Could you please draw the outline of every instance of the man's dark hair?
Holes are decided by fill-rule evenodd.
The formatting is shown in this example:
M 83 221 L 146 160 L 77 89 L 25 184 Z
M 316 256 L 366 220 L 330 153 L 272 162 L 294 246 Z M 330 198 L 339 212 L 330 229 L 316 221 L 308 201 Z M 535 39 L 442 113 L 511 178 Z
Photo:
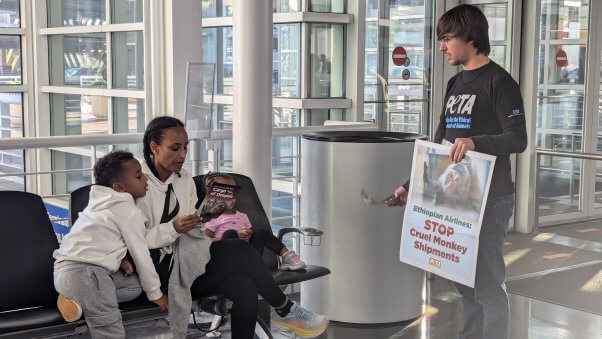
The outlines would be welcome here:
M 478 54 L 482 54 L 489 55 L 491 48 L 489 43 L 488 28 L 488 23 L 484 15 L 479 8 L 468 4 L 464 4 L 453 8 L 445 13 L 438 21 L 437 26 L 437 39 L 442 39 L 446 35 L 450 35 L 458 38 L 466 42 L 472 42 Z
M 178 119 L 173 117 L 167 116 L 161 116 L 153 119 L 147 126 L 144 134 L 143 141 L 143 153 L 145 161 L 148 166 L 154 174 L 158 177 L 152 158 L 152 154 L 150 144 L 153 140 L 156 144 L 160 144 L 163 137 L 164 131 L 165 129 L 175 127 L 184 127 L 184 124 Z
M 98 159 L 94 167 L 94 175 L 96 183 L 103 186 L 110 187 L 115 180 L 121 178 L 123 171 L 123 166 L 125 162 L 134 159 L 133 154 L 127 151 L 117 150 L 118 151 L 113 151 Z

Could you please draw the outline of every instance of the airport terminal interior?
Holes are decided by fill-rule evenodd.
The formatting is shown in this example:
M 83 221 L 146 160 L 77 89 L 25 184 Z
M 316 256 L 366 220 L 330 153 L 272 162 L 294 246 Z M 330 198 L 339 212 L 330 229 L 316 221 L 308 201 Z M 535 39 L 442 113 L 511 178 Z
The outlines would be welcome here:
M 65 324 L 53 304 L 57 294 L 52 289 L 52 250 L 57 248 L 83 208 L 78 189 L 94 184 L 93 168 L 97 160 L 113 150 L 126 150 L 143 160 L 143 135 L 150 120 L 167 114 L 183 121 L 190 141 L 184 168 L 194 176 L 217 172 L 242 174 L 236 181 L 260 220 L 309 266 L 298 272 L 279 271 L 273 255 L 273 276 L 287 296 L 309 310 L 328 316 L 331 325 L 318 338 L 352 338 L 456 339 L 462 326 L 462 302 L 453 275 L 439 274 L 442 260 L 430 259 L 431 268 L 400 261 L 402 232 L 411 232 L 403 221 L 410 211 L 381 204 L 405 181 L 422 173 L 423 167 L 415 165 L 419 145 L 433 140 L 444 104 L 447 81 L 463 69 L 449 64 L 440 48 L 445 42 L 437 37 L 437 22 L 445 12 L 463 3 L 477 6 L 487 18 L 491 60 L 505 69 L 519 85 L 523 100 L 528 142 L 525 152 L 510 156 L 516 201 L 503 247 L 510 312 L 508 339 L 602 339 L 602 0 L 0 0 L 0 238 L 11 245 L 0 250 L 5 268 L 0 268 L 0 338 L 90 338 L 84 319 Z M 187 338 L 231 337 L 231 302 L 217 296 L 193 301 Z M 127 338 L 173 338 L 166 313 L 153 306 L 123 306 L 122 311 Z M 270 323 L 270 306 L 260 299 L 255 338 L 299 338 L 298 334 Z M 19 192 L 27 192 L 43 211 L 39 226 L 27 221 L 35 207 L 18 203 Z M 424 174 L 433 163 L 435 147 L 424 152 Z M 457 220 L 437 228 L 443 235 Z

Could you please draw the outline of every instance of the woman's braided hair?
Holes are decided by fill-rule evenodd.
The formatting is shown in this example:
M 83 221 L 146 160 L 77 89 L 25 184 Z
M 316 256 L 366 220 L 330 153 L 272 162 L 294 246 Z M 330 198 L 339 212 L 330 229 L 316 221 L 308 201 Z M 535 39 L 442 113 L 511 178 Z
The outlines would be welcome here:
M 161 116 L 152 120 L 147 126 L 144 134 L 143 141 L 143 153 L 145 161 L 148 166 L 154 174 L 158 177 L 153 161 L 151 152 L 150 143 L 154 141 L 156 144 L 160 144 L 162 140 L 165 129 L 176 127 L 184 127 L 184 124 L 178 119 L 173 117 L 167 116 Z

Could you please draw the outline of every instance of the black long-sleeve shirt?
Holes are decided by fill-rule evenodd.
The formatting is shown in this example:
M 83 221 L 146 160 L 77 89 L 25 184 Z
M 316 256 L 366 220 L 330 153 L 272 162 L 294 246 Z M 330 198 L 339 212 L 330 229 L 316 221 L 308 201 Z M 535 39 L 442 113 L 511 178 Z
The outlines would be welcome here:
M 492 155 L 497 157 L 494 168 L 490 189 L 490 196 L 496 196 L 514 193 L 514 184 L 511 177 L 511 171 L 510 154 L 523 152 L 527 145 L 527 137 L 524 107 L 518 84 L 513 79 L 502 67 L 492 61 L 476 70 L 463 71 L 451 78 L 447 86 L 443 110 L 435 136 L 435 142 L 440 144 L 444 138 L 453 144 L 456 138 L 472 138 L 475 145 L 475 151 Z M 408 188 L 409 180 L 404 186 Z

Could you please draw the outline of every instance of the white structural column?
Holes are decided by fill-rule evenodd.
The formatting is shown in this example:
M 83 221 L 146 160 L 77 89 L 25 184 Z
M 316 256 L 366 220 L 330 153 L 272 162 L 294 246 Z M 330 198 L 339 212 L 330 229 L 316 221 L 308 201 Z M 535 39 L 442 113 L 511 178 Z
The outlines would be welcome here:
M 234 115 L 233 130 L 233 167 L 234 171 L 248 176 L 253 180 L 264 208 L 269 219 L 271 215 L 271 171 L 272 91 L 271 85 L 272 81 L 272 1 L 260 0 L 235 0 L 233 11 L 233 41 L 234 49 L 233 53 L 234 64 L 233 75 L 234 79 L 233 106 Z

